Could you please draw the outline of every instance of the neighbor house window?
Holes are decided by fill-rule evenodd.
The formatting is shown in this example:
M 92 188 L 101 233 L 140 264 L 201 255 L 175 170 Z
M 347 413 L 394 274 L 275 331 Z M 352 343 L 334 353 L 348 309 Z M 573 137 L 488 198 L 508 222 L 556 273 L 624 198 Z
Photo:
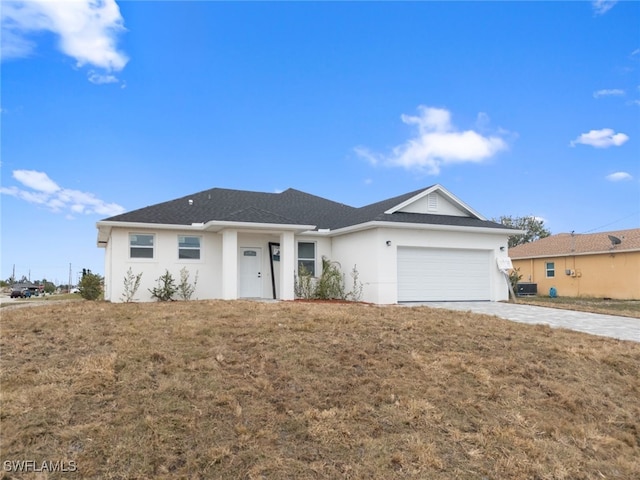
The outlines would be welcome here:
M 178 251 L 179 259 L 188 259 L 195 260 L 200 259 L 200 246 L 201 238 L 197 236 L 178 236 L 178 244 L 179 248 Z
M 315 243 L 311 242 L 298 242 L 298 272 L 304 271 L 308 273 L 312 276 L 315 276 Z
M 555 269 L 554 262 L 547 262 L 546 265 L 546 278 L 555 277 Z
M 129 234 L 130 258 L 154 258 L 154 235 L 150 234 Z

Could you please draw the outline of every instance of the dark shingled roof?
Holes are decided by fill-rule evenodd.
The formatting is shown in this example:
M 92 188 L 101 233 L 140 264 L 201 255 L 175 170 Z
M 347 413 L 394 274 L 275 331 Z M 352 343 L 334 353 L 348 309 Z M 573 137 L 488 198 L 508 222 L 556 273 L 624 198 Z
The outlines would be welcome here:
M 103 221 L 131 222 L 157 224 L 188 225 L 213 221 L 220 221 L 294 225 L 314 225 L 319 229 L 336 229 L 373 221 L 398 222 L 475 227 L 506 228 L 501 224 L 472 217 L 466 217 L 398 212 L 389 215 L 384 212 L 423 192 L 425 188 L 359 208 L 349 206 L 293 189 L 289 189 L 280 193 L 267 193 L 214 188 L 173 200 L 153 205 L 108 218 Z

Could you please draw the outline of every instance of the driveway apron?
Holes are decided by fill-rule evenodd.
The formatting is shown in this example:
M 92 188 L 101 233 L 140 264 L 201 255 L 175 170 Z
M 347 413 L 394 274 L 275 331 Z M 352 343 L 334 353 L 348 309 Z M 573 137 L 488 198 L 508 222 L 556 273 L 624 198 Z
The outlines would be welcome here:
M 640 319 L 634 318 L 600 314 L 527 305 L 497 302 L 427 302 L 415 303 L 410 302 L 402 304 L 409 306 L 421 305 L 436 308 L 440 308 L 492 315 L 517 322 L 533 324 L 545 324 L 557 328 L 564 328 L 596 335 L 605 336 L 625 340 L 640 342 Z

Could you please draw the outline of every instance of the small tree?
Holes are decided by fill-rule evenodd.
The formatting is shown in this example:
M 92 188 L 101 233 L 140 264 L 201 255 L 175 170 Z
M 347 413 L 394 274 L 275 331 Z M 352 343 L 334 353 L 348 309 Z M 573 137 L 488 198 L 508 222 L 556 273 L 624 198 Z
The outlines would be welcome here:
M 177 287 L 177 292 L 180 298 L 186 301 L 190 300 L 192 296 L 195 291 L 198 280 L 198 270 L 196 273 L 193 284 L 189 284 L 189 278 L 190 274 L 186 267 L 183 267 L 180 271 L 180 282 Z
M 123 301 L 128 303 L 134 301 L 136 293 L 140 286 L 141 278 L 143 274 L 142 272 L 136 275 L 133 274 L 131 266 L 126 273 L 124 280 L 124 291 L 122 297 L 121 297 Z
M 360 301 L 362 297 L 363 289 L 363 285 L 361 281 L 360 283 L 359 277 L 359 273 L 355 264 L 350 274 L 353 281 L 352 288 L 348 295 L 349 298 L 354 301 Z
M 79 292 L 82 298 L 89 300 L 97 300 L 101 296 L 102 292 L 102 280 L 101 276 L 96 274 L 90 273 L 86 273 L 81 279 L 78 285 Z
M 517 291 L 517 286 L 518 282 L 522 279 L 522 275 L 520 274 L 520 270 L 521 269 L 517 268 L 516 269 L 512 269 L 509 274 L 509 280 L 513 289 L 514 292 Z
M 45 279 L 42 282 L 44 289 L 43 289 L 45 293 L 50 294 L 54 293 L 56 289 L 55 285 L 51 282 L 50 282 Z
M 177 287 L 174 279 L 170 272 L 167 269 L 164 274 L 160 276 L 157 280 L 157 286 L 149 290 L 153 298 L 155 298 L 159 301 L 168 301 L 172 300 L 173 295 L 177 292 Z
M 508 247 L 511 248 L 523 244 L 531 242 L 550 236 L 551 232 L 544 226 L 544 222 L 543 220 L 533 216 L 518 217 L 502 216 L 496 221 L 506 226 L 522 230 L 526 233 L 510 236 L 508 240 Z

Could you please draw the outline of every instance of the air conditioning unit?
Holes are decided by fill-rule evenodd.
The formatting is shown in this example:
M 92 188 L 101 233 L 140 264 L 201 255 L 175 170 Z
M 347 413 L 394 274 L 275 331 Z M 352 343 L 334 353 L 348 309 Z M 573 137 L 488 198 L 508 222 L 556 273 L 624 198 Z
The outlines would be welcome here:
M 537 295 L 537 283 L 518 283 L 516 286 L 516 294 L 519 296 L 533 296 Z

